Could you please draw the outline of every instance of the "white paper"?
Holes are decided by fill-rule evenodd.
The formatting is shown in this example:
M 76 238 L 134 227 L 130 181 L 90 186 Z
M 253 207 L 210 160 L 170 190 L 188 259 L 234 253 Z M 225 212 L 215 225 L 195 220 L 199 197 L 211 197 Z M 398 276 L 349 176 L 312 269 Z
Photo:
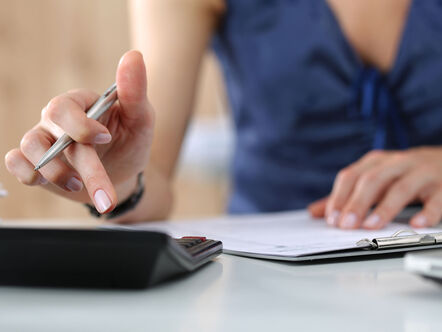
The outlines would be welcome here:
M 385 228 L 377 231 L 355 230 L 342 230 L 328 226 L 324 220 L 311 219 L 306 210 L 292 212 L 241 216 L 228 216 L 214 219 L 193 221 L 152 222 L 129 226 L 130 228 L 161 231 L 167 233 L 173 237 L 192 236 L 201 236 L 222 241 L 225 252 L 248 254 L 264 256 L 296 257 L 302 255 L 354 248 L 359 240 L 366 238 L 371 239 L 381 237 L 388 237 L 397 231 L 411 228 L 405 223 L 392 223 Z M 437 229 L 419 229 L 418 233 L 426 233 L 437 232 Z

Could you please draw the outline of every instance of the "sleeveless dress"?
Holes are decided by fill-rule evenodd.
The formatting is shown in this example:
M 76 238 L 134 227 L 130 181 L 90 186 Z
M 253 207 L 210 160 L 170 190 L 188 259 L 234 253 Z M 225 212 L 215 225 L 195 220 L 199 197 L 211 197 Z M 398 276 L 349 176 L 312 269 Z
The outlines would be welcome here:
M 236 131 L 234 156 L 231 164 L 232 190 L 228 210 L 232 213 L 248 213 L 277 211 L 304 208 L 311 202 L 327 195 L 330 191 L 337 172 L 373 149 L 404 149 L 415 146 L 430 145 L 442 145 L 442 0 L 416 0 L 411 3 L 395 60 L 392 68 L 385 76 L 374 68 L 365 66 L 345 37 L 334 14 L 325 0 L 227 0 L 227 10 L 224 20 L 213 40 L 213 47 L 220 61 L 225 78 Z

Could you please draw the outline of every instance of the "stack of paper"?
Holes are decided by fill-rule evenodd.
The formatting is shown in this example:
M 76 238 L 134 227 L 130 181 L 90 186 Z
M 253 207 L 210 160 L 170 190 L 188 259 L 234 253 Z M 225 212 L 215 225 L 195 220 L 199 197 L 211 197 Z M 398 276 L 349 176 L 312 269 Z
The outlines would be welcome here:
M 313 220 L 306 210 L 292 212 L 242 216 L 228 216 L 214 219 L 194 221 L 181 221 L 144 223 L 129 227 L 136 229 L 154 230 L 169 233 L 172 237 L 193 236 L 202 236 L 223 241 L 224 252 L 240 255 L 264 258 L 287 260 L 301 260 L 302 257 L 334 252 L 345 250 L 357 250 L 361 252 L 361 248 L 356 245 L 358 241 L 365 238 L 372 239 L 382 237 L 389 237 L 397 231 L 409 228 L 408 224 L 398 221 L 392 223 L 385 228 L 377 231 L 357 230 L 348 231 L 330 227 L 322 220 Z M 418 233 L 433 233 L 438 231 L 434 229 L 420 229 Z

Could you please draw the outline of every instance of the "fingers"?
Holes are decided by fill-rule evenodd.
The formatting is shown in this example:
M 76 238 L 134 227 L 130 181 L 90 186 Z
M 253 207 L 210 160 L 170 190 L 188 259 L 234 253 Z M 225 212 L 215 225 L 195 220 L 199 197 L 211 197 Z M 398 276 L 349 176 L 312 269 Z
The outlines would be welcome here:
M 94 148 L 90 145 L 77 144 L 73 144 L 66 149 L 66 156 L 68 160 L 79 173 L 87 190 L 87 191 L 97 210 L 101 213 L 106 213 L 112 210 L 117 205 L 117 197 L 113 186 L 110 179 Z
M 428 173 L 423 172 L 421 169 L 416 169 L 403 177 L 393 184 L 387 192 L 382 200 L 370 215 L 363 223 L 363 227 L 367 229 L 379 229 L 383 227 L 388 223 L 413 200 L 417 197 L 419 193 L 433 181 L 433 177 Z
M 329 198 L 328 196 L 327 196 L 310 204 L 308 207 L 309 212 L 312 217 L 315 218 L 323 218 L 325 214 L 325 210 L 327 202 Z
M 86 116 L 86 110 L 96 100 L 91 96 L 95 95 L 82 90 L 75 90 L 59 96 L 52 99 L 42 112 L 42 117 L 43 121 L 48 120 L 58 126 L 62 131 L 66 133 L 77 142 L 87 144 L 105 144 L 110 142 L 112 138 L 107 128 L 102 124 L 96 120 L 90 119 Z M 59 132 L 54 133 L 54 131 L 49 124 L 48 128 L 55 137 L 59 136 Z
M 5 163 L 7 170 L 19 180 L 23 184 L 31 186 L 40 185 L 45 185 L 48 181 L 38 172 L 34 172 L 34 166 L 30 163 L 19 149 L 14 149 L 7 153 L 5 157 Z
M 29 179 L 33 179 L 35 173 L 33 169 L 43 154 L 49 149 L 53 142 L 52 138 L 44 131 L 41 128 L 37 127 L 25 134 L 20 144 L 20 154 L 16 151 L 12 151 L 8 158 L 9 165 L 13 174 L 17 173 L 20 177 L 19 179 L 32 183 Z M 82 191 L 83 185 L 79 175 L 60 158 L 56 157 L 44 167 L 39 170 L 39 174 L 52 183 L 67 191 L 72 192 Z
M 333 226 L 337 226 L 341 212 L 348 200 L 361 174 L 375 165 L 384 157 L 385 153 L 382 151 L 372 151 L 355 163 L 339 172 L 334 183 L 332 191 L 326 207 L 326 220 L 329 225 Z
M 350 229 L 359 228 L 366 216 L 369 210 L 383 195 L 386 189 L 397 179 L 405 175 L 412 166 L 413 162 L 408 158 L 404 158 L 402 154 L 397 154 L 390 157 L 386 158 L 384 162 L 380 162 L 377 166 L 372 167 L 364 172 L 358 179 L 353 191 L 344 207 L 343 206 L 341 217 L 339 221 L 339 227 L 346 229 Z M 400 187 L 408 185 L 408 181 L 414 181 L 414 174 L 395 184 Z M 370 219 L 369 225 L 381 224 L 381 220 L 375 221 L 375 217 Z M 389 222 L 390 215 L 388 215 L 384 222 Z M 392 188 L 394 194 L 395 185 Z
M 84 184 L 90 197 L 99 212 L 104 213 L 108 212 L 114 208 L 117 202 L 116 194 L 112 184 L 95 150 L 91 145 L 77 144 L 73 144 L 66 149 L 65 154 L 69 162 L 78 172 L 73 169 L 64 161 L 59 157 L 55 158 L 37 172 L 34 171 L 34 167 L 43 154 L 47 151 L 53 142 L 51 135 L 38 127 L 37 127 L 26 133 L 21 142 L 20 149 L 13 150 L 8 153 L 5 158 L 7 169 L 23 183 L 29 185 L 45 184 L 49 181 L 64 190 L 70 192 L 78 192 L 82 190 Z
M 121 59 L 117 71 L 116 79 L 118 98 L 121 109 L 119 114 L 123 122 L 124 122 L 130 127 L 138 128 L 139 124 L 144 125 L 149 119 L 147 96 L 147 83 L 146 70 L 141 52 L 135 51 L 128 51 Z
M 410 225 L 418 228 L 435 226 L 441 222 L 442 216 L 442 189 L 438 189 L 424 202 L 424 206 L 422 210 L 414 216 L 412 218 L 410 221 Z

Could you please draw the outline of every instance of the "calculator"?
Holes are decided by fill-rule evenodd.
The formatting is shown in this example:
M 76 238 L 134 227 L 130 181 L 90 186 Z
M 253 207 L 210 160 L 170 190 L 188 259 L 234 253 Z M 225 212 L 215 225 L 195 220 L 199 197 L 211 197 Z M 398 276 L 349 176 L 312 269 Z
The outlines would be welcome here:
M 8 228 L 0 227 L 0 285 L 7 285 L 112 288 L 146 288 L 167 280 L 195 271 L 209 262 L 222 253 L 222 242 L 214 240 L 192 236 L 175 239 L 164 233 L 152 231 L 122 229 L 74 229 Z
M 415 252 L 407 253 L 405 257 L 404 264 L 405 270 L 419 275 L 423 277 L 434 281 L 438 283 L 442 286 L 442 249 L 438 249 L 434 250 L 425 250 L 421 252 Z

